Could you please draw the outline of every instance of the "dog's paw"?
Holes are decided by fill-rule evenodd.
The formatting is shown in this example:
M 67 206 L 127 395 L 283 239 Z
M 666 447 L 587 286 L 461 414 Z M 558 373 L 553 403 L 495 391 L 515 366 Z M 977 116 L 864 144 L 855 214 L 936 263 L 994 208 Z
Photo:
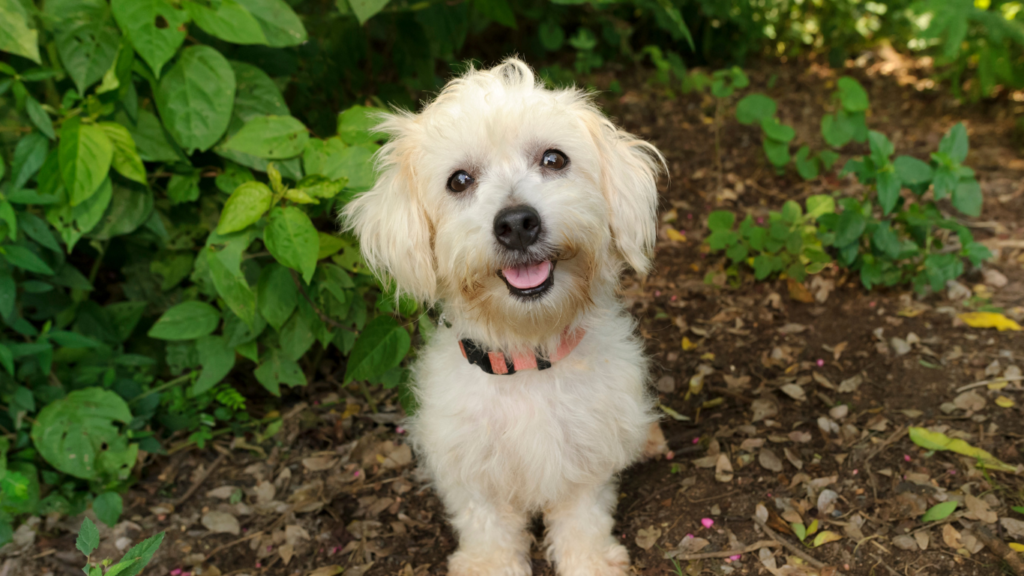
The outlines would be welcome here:
M 643 459 L 659 458 L 668 452 L 668 446 L 663 432 L 659 424 L 656 422 L 651 424 L 645 444 L 643 452 Z
M 497 555 L 484 557 L 460 551 L 451 555 L 448 559 L 448 576 L 529 576 L 533 573 L 528 559 L 520 555 Z
M 582 557 L 577 556 L 571 559 L 565 559 L 560 565 L 556 565 L 556 570 L 559 576 L 625 576 L 629 574 L 630 561 L 627 549 L 623 546 L 618 544 L 612 544 L 604 553 Z

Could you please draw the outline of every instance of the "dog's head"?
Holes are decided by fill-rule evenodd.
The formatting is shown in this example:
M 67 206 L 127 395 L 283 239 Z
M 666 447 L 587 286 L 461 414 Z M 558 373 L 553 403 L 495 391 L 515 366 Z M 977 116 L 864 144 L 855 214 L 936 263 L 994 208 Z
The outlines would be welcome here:
M 495 345 L 538 343 L 558 334 L 601 296 L 611 294 L 624 263 L 642 274 L 648 270 L 656 232 L 657 191 L 655 178 L 664 161 L 653 146 L 615 128 L 580 90 L 548 90 L 539 84 L 527 64 L 511 58 L 491 70 L 470 72 L 451 82 L 421 113 L 387 115 L 378 128 L 392 137 L 379 153 L 379 178 L 374 188 L 345 206 L 345 224 L 358 235 L 366 262 L 375 270 L 394 279 L 399 291 L 429 303 L 443 299 L 448 317 L 473 325 Z

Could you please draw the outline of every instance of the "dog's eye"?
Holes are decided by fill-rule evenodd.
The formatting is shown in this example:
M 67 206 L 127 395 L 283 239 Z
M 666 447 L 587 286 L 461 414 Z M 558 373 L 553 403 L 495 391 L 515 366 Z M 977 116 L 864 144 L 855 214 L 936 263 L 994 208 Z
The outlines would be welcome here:
M 448 180 L 447 185 L 448 190 L 454 193 L 461 193 L 468 189 L 474 182 L 474 178 L 465 171 L 461 170 L 454 173 Z
M 567 165 L 569 161 L 565 154 L 558 150 L 548 150 L 543 153 L 541 164 L 542 167 L 554 170 L 562 170 Z

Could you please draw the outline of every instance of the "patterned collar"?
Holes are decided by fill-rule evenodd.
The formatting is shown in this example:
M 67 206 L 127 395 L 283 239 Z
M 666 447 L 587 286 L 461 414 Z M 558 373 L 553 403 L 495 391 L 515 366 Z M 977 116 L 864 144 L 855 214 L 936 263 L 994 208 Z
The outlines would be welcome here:
M 563 333 L 557 349 L 550 359 L 545 359 L 534 354 L 514 354 L 510 357 L 500 352 L 488 352 L 475 342 L 469 339 L 463 339 L 459 341 L 459 346 L 463 356 L 467 359 L 470 364 L 474 364 L 481 368 L 485 373 L 495 375 L 510 375 L 522 370 L 528 370 L 532 369 L 543 370 L 550 368 L 553 363 L 561 360 L 567 356 L 575 349 L 586 333 L 581 327 L 571 331 L 567 328 Z

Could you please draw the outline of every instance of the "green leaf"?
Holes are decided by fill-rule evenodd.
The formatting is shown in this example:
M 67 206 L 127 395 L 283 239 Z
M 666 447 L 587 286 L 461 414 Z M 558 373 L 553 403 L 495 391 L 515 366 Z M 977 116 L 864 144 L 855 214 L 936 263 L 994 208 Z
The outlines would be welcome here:
M 39 131 L 47 136 L 51 141 L 57 138 L 49 114 L 44 110 L 39 102 L 30 95 L 26 100 L 26 110 L 32 123 Z
M 145 168 L 137 151 L 135 142 L 127 128 L 119 124 L 111 122 L 103 122 L 96 124 L 105 134 L 112 145 L 113 153 L 111 165 L 119 173 L 130 180 L 147 185 Z
M 89 87 L 99 81 L 115 62 L 121 40 L 119 31 L 107 15 L 96 15 L 87 18 L 67 20 L 56 32 L 56 45 L 64 69 L 73 80 L 80 95 L 84 95 Z
M 10 376 L 14 376 L 15 372 L 13 356 L 11 350 L 4 344 L 0 343 L 0 365 L 7 371 Z M 3 277 L 0 277 L 1 282 Z M 0 477 L 2 477 L 1 473 Z
M 123 509 L 123 502 L 121 496 L 115 492 L 106 492 L 96 497 L 93 503 L 93 509 L 98 519 L 109 527 L 113 528 L 121 516 Z
M 150 561 L 160 546 L 165 534 L 161 532 L 149 538 L 130 549 L 122 558 L 120 562 L 132 562 L 131 567 L 120 574 L 119 576 L 138 576 Z
M 267 40 L 267 44 L 272 47 L 288 47 L 300 45 L 308 39 L 307 32 L 302 22 L 289 5 L 283 0 L 236 0 L 256 18 Z
M 782 221 L 788 224 L 793 224 L 798 222 L 802 216 L 802 210 L 799 203 L 793 200 L 789 200 L 784 203 L 781 213 Z
M 936 200 L 942 200 L 949 194 L 954 191 L 958 184 L 958 175 L 947 166 L 941 165 L 935 171 L 933 181 L 933 192 Z
M 789 143 L 795 136 L 795 130 L 790 126 L 779 123 L 776 118 L 762 118 L 760 123 L 766 137 L 777 142 L 785 144 Z
M 257 288 L 258 294 L 257 301 L 261 314 L 275 330 L 280 330 L 285 323 L 292 314 L 298 303 L 299 294 L 291 273 L 288 269 L 275 263 L 264 268 L 261 273 Z
M 226 131 L 230 121 L 235 92 L 235 75 L 228 61 L 215 49 L 202 45 L 185 48 L 178 60 L 160 82 L 156 95 L 157 105 L 165 126 L 177 143 L 190 152 L 197 149 L 204 151 L 213 146 Z
M 563 28 L 555 21 L 549 19 L 542 22 L 538 28 L 538 36 L 541 43 L 545 50 L 552 52 L 560 50 L 564 44 L 565 38 L 565 33 Z
M 225 301 L 230 309 L 247 324 L 252 325 L 256 314 L 256 297 L 240 268 L 240 258 L 230 253 L 230 248 L 219 252 L 209 253 L 207 261 L 210 273 L 217 292 Z M 248 244 L 250 240 L 246 238 L 243 243 Z
M 835 199 L 831 196 L 822 194 L 809 197 L 806 202 L 806 209 L 808 218 L 816 219 L 826 214 L 830 214 L 835 212 Z
M 68 192 L 70 205 L 74 207 L 91 198 L 98 190 L 107 175 L 113 159 L 113 146 L 103 130 L 95 125 L 82 125 L 79 117 L 73 117 L 63 123 L 59 147 L 60 169 L 64 184 Z
M 133 451 L 114 423 L 118 422 L 126 424 L 133 418 L 127 404 L 117 393 L 99 388 L 88 388 L 71 392 L 66 397 L 51 402 L 40 411 L 31 431 L 31 437 L 36 448 L 44 459 L 57 470 L 79 478 L 89 480 L 97 478 L 104 467 L 104 460 L 110 456 L 120 456 Z
M 302 313 L 294 313 L 280 330 L 279 338 L 281 346 L 281 355 L 288 360 L 298 361 L 306 353 L 316 340 L 316 336 Z
M 128 126 L 131 133 L 141 160 L 155 162 L 169 162 L 182 161 L 184 158 L 182 154 L 172 142 L 160 121 L 155 115 L 144 109 L 140 109 L 136 126 Z
M 897 174 L 902 182 L 909 185 L 920 185 L 929 183 L 933 177 L 933 169 L 929 164 L 916 158 L 908 156 L 899 156 L 892 161 Z
M 248 121 L 241 129 L 224 144 L 224 148 L 268 159 L 285 159 L 301 154 L 309 138 L 308 130 L 300 121 L 290 116 L 257 116 Z
M 735 115 L 740 124 L 749 125 L 757 122 L 761 122 L 774 116 L 777 110 L 776 102 L 771 98 L 763 94 L 749 94 L 742 99 L 737 103 Z
M 169 180 L 167 187 L 167 196 L 173 205 L 196 201 L 199 197 L 201 191 L 199 185 L 201 178 L 201 172 L 197 170 L 193 170 L 187 174 L 173 174 Z
M 869 106 L 869 101 L 867 93 L 857 80 L 845 76 L 837 79 L 837 88 L 842 106 L 848 112 L 863 112 L 867 110 Z
M 53 275 L 54 273 L 51 267 L 47 264 L 32 251 L 20 245 L 5 245 L 0 250 L 4 251 L 3 257 L 13 266 L 38 274 Z
M 170 308 L 160 317 L 149 331 L 148 336 L 155 339 L 178 341 L 195 339 L 212 333 L 220 323 L 221 315 L 213 306 L 201 301 L 188 301 Z
M 315 271 L 319 246 L 318 234 L 308 216 L 300 209 L 293 206 L 283 208 L 275 208 L 271 210 L 268 225 L 264 233 L 265 242 L 268 249 L 278 262 L 301 273 L 306 284 L 309 283 Z
M 948 281 L 958 278 L 963 272 L 963 263 L 960 257 L 955 254 L 931 254 L 924 259 L 925 271 L 928 280 L 933 290 L 938 292 L 944 289 Z
M 473 0 L 473 7 L 482 15 L 486 18 L 509 28 L 517 29 L 515 15 L 512 8 L 507 0 Z M 351 4 L 361 0 L 349 0 Z
M 338 134 L 344 142 L 350 145 L 372 144 L 383 138 L 382 134 L 372 132 L 373 128 L 381 122 L 379 116 L 384 110 L 356 105 L 339 114 L 337 126 Z
M 344 380 L 346 384 L 354 380 L 375 380 L 389 370 L 399 365 L 409 350 L 411 340 L 407 331 L 399 325 L 395 319 L 388 315 L 381 315 L 370 321 L 364 328 L 356 341 L 348 360 Z
M 844 112 L 841 111 L 835 114 L 827 114 L 821 117 L 821 133 L 826 143 L 833 148 L 841 148 L 851 141 L 854 137 L 855 131 L 853 126 Z
M 225 204 L 217 228 L 218 234 L 227 234 L 242 230 L 259 220 L 271 205 L 273 194 L 267 186 L 260 182 L 253 181 L 245 183 L 236 188 Z
M 243 122 L 247 122 L 258 116 L 272 115 L 277 116 L 286 116 L 290 115 L 289 109 L 279 88 L 266 72 L 255 66 L 243 62 L 231 61 L 230 64 L 235 74 L 237 87 L 234 106 L 232 114 Z
M 98 529 L 90 519 L 85 517 L 76 540 L 76 548 L 84 555 L 88 557 L 99 545 L 100 537 Z
M 254 177 L 249 169 L 236 163 L 229 161 L 225 163 L 224 171 L 215 178 L 215 182 L 217 187 L 220 191 L 230 195 L 240 186 L 245 183 L 254 181 Z
M 284 383 L 293 386 L 305 386 L 307 382 L 304 374 L 297 363 L 284 357 L 280 350 L 272 348 L 262 362 L 254 372 L 254 376 L 267 390 L 276 396 L 280 396 L 280 384 Z
M 102 219 L 104 214 L 111 202 L 113 195 L 111 181 L 108 176 L 101 183 L 97 192 L 84 202 L 72 208 L 69 204 L 55 205 L 48 208 L 46 214 L 47 221 L 57 230 L 65 242 L 67 251 L 70 254 L 78 240 L 85 234 L 93 230 Z
M 809 158 L 810 150 L 808 146 L 804 145 L 798 151 L 795 157 L 795 165 L 800 176 L 806 180 L 812 180 L 817 178 L 819 174 L 818 158 L 811 156 Z
M 877 175 L 876 184 L 879 202 L 884 214 L 887 215 L 895 208 L 900 198 L 901 183 L 899 178 L 895 171 L 890 166 L 886 170 L 880 171 Z
M 347 186 L 347 179 L 343 178 L 336 180 L 330 180 L 325 177 L 317 175 L 304 177 L 293 190 L 301 193 L 313 198 L 332 198 L 342 191 Z
M 202 372 L 190 390 L 190 396 L 195 397 L 211 389 L 230 373 L 235 364 L 235 351 L 227 345 L 227 339 L 221 336 L 208 335 L 198 339 L 196 345 L 199 355 L 199 361 L 202 367 Z
M 769 256 L 763 254 L 758 256 L 754 260 L 753 265 L 755 273 L 755 278 L 759 281 L 763 280 L 770 276 L 774 268 L 774 264 L 772 260 Z
M 983 201 L 982 192 L 977 181 L 973 179 L 960 181 L 957 185 L 952 194 L 952 203 L 954 207 L 962 213 L 968 216 L 976 217 L 980 216 Z
M 12 163 L 12 170 L 11 177 L 12 181 L 11 190 L 18 190 L 34 176 L 44 164 L 48 157 L 49 147 L 49 141 L 42 133 L 32 132 L 19 140 L 16 146 Z M 40 179 L 46 176 L 45 172 L 40 175 Z
M 223 0 L 214 8 L 189 0 L 185 0 L 183 5 L 197 25 L 205 32 L 215 37 L 234 44 L 249 45 L 267 45 L 267 38 L 262 29 L 258 20 L 243 6 L 236 0 Z
M 880 169 L 889 163 L 889 159 L 894 151 L 894 145 L 883 133 L 874 130 L 869 131 L 868 138 L 871 154 L 871 158 L 875 165 L 875 169 Z
M 788 148 L 788 144 L 776 141 L 765 137 L 762 142 L 765 153 L 770 162 L 775 166 L 781 168 L 788 164 L 790 160 L 790 156 Z
M 890 258 L 894 260 L 898 258 L 902 250 L 902 246 L 898 237 L 890 226 L 889 222 L 881 222 L 876 228 L 872 237 L 875 244 L 878 248 Z
M 962 121 L 953 126 L 944 136 L 940 142 L 939 147 L 939 152 L 948 155 L 955 163 L 961 163 L 965 161 L 968 154 L 969 148 L 968 134 Z
M 334 235 L 320 232 L 318 234 L 319 241 L 318 256 L 318 260 L 324 259 L 333 255 L 349 244 L 346 241 Z
M 959 504 L 955 501 L 952 500 L 940 503 L 933 506 L 921 517 L 921 522 L 925 523 L 930 522 L 943 520 L 951 515 L 956 509 Z
M 363 24 L 378 13 L 388 4 L 389 0 L 348 0 L 348 4 L 352 11 L 356 16 L 361 26 Z
M 12 239 L 17 239 L 18 224 L 17 217 L 11 204 L 7 201 L 3 199 L 0 199 L 0 221 L 6 222 L 8 230 L 7 231 L 7 235 Z M 0 236 L 0 240 L 2 240 L 3 236 Z
M 0 0 L 0 51 L 25 57 L 37 63 L 41 63 L 39 52 L 38 33 L 32 26 L 32 20 L 18 0 Z
M 147 189 L 134 184 L 124 185 L 118 184 L 113 186 L 113 193 L 110 203 L 99 224 L 92 233 L 94 239 L 103 240 L 132 233 L 145 223 L 152 214 L 154 205 L 153 194 Z
M 735 214 L 728 211 L 714 211 L 709 214 L 708 219 L 708 229 L 712 231 L 728 231 L 732 229 L 735 223 Z
M 817 157 L 821 162 L 825 170 L 831 170 L 836 161 L 839 159 L 839 154 L 833 151 L 829 150 L 823 150 L 818 152 Z
M 135 50 L 150 67 L 158 79 L 164 66 L 174 55 L 188 34 L 184 26 L 189 20 L 189 15 L 184 11 L 177 9 L 167 0 L 110 0 L 113 14 L 122 31 L 128 38 Z
M 836 227 L 836 233 L 835 246 L 841 248 L 852 244 L 858 241 L 865 230 L 867 222 L 863 215 L 853 210 L 845 210 L 839 217 Z

